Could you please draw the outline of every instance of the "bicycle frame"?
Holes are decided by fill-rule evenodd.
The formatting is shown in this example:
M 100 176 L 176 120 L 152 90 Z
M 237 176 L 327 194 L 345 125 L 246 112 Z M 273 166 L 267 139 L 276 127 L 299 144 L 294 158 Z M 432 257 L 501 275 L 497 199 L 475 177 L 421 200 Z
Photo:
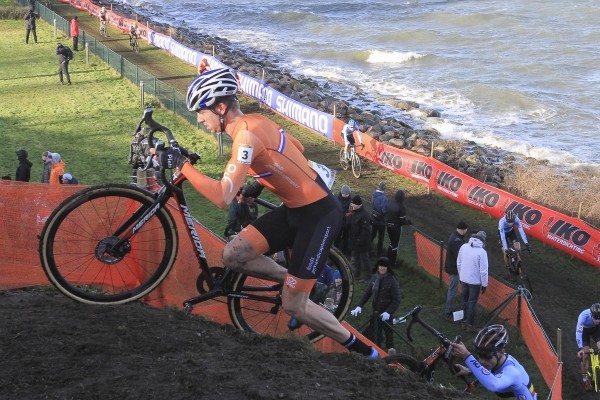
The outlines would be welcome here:
M 281 305 L 282 300 L 244 292 L 232 292 L 222 284 L 234 274 L 230 269 L 226 269 L 224 274 L 217 282 L 213 277 L 198 233 L 194 224 L 194 218 L 190 212 L 183 192 L 182 185 L 187 179 L 180 173 L 174 175 L 172 184 L 166 176 L 164 168 L 161 168 L 161 175 L 164 185 L 157 194 L 155 202 L 149 207 L 139 209 L 114 232 L 114 236 L 120 239 L 107 251 L 111 256 L 119 257 L 126 248 L 126 244 L 160 209 L 165 207 L 170 199 L 174 199 L 180 214 L 185 223 L 187 235 L 193 245 L 200 269 L 200 274 L 209 289 L 207 292 L 184 301 L 184 308 L 189 311 L 193 305 L 202 302 L 221 296 L 236 297 L 257 300 L 277 305 Z M 172 148 L 179 148 L 170 130 L 152 120 L 152 109 L 147 109 L 136 131 L 141 129 L 142 123 L 148 124 L 151 129 L 148 135 L 149 147 L 154 148 L 154 133 L 158 131 L 163 132 L 167 137 Z M 244 290 L 251 292 L 262 292 L 277 291 L 282 287 L 282 283 L 276 283 L 270 286 L 244 286 Z M 258 203 L 271 208 L 276 207 L 268 202 L 259 200 Z
M 591 375 L 590 378 L 593 384 L 593 388 L 595 392 L 600 392 L 600 351 L 595 349 L 590 348 L 590 351 L 586 354 L 589 354 L 589 358 L 590 368 L 588 372 Z
M 453 341 L 449 339 L 442 333 L 420 318 L 421 306 L 416 306 L 408 313 L 397 320 L 402 321 L 411 318 L 406 330 L 407 337 L 410 341 L 414 341 L 411 331 L 414 324 L 419 324 L 439 340 L 440 344 L 422 361 L 424 368 L 419 372 L 420 376 L 425 377 L 433 376 L 434 372 L 439 361 L 442 360 L 448 365 L 453 376 L 457 371 L 452 361 L 452 343 L 461 341 L 461 337 L 457 335 Z M 466 386 L 464 391 L 471 393 L 475 390 L 476 381 L 470 381 L 462 375 L 461 379 L 465 382 Z

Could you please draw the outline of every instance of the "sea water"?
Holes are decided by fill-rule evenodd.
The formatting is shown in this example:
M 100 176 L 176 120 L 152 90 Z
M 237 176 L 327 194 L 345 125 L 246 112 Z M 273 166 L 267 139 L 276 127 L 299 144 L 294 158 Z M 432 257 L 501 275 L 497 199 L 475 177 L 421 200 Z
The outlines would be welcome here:
M 377 110 L 383 115 L 408 120 L 414 128 L 436 128 L 445 138 L 468 139 L 485 146 L 494 146 L 561 165 L 575 166 L 583 164 L 600 167 L 600 142 L 597 138 L 600 127 L 600 101 L 596 91 L 600 85 L 600 3 L 596 0 L 578 0 L 574 2 L 551 0 L 461 0 L 347 1 L 305 0 L 301 1 L 245 0 L 206 2 L 171 0 L 121 0 L 149 19 L 228 39 L 233 45 L 251 54 L 260 54 L 296 76 L 304 75 L 321 82 L 328 81 L 335 95 L 365 110 Z M 421 111 L 401 112 L 385 103 L 390 98 L 418 102 L 422 108 L 439 110 L 443 118 L 425 118 Z

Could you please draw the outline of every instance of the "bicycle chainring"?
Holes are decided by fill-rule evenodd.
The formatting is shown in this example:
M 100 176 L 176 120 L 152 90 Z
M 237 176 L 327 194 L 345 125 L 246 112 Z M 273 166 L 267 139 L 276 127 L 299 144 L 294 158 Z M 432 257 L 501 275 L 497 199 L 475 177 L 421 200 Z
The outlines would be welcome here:
M 211 288 L 209 288 L 205 277 L 202 272 L 198 277 L 196 283 L 196 287 L 199 293 L 200 294 L 204 294 L 208 292 Z M 209 268 L 213 281 L 214 282 L 220 280 L 225 272 L 225 267 L 211 267 Z

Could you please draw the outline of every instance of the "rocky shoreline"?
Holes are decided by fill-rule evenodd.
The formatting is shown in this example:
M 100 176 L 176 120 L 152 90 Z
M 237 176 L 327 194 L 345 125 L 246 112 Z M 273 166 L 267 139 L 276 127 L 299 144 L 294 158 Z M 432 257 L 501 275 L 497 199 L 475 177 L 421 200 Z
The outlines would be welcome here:
M 407 117 L 405 120 L 389 117 L 376 110 L 366 111 L 354 106 L 336 97 L 329 83 L 321 84 L 312 79 L 302 76 L 294 76 L 284 68 L 275 64 L 264 54 L 252 54 L 246 49 L 239 49 L 228 40 L 215 36 L 196 33 L 184 27 L 174 27 L 152 21 L 152 16 L 143 16 L 148 19 L 152 29 L 171 35 L 184 45 L 207 54 L 212 54 L 214 48 L 216 57 L 225 64 L 252 77 L 263 80 L 274 89 L 293 99 L 318 110 L 333 114 L 343 120 L 354 119 L 359 122 L 360 129 L 381 142 L 395 147 L 412 151 L 426 156 L 430 155 L 449 166 L 495 187 L 503 187 L 506 178 L 515 165 L 539 164 L 550 165 L 548 161 L 535 159 L 494 147 L 490 148 L 479 145 L 471 141 L 443 139 L 437 130 L 416 128 L 420 123 Z M 380 100 L 402 112 L 419 109 L 424 118 L 439 118 L 443 117 L 438 110 L 423 109 L 419 103 L 398 99 L 389 98 Z M 122 4 L 113 4 L 113 10 L 122 15 L 133 19 L 137 15 L 132 7 Z M 357 92 L 356 97 L 361 99 L 361 94 Z

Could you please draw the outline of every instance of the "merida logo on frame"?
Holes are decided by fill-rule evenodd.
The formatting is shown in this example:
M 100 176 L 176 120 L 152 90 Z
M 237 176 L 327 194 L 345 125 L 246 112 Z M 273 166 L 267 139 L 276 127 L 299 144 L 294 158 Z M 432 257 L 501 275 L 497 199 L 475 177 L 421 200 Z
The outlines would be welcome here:
M 188 227 L 195 247 L 197 252 L 202 258 L 206 258 L 204 251 L 194 224 L 194 220 L 189 211 L 188 207 L 182 204 L 181 206 L 186 223 Z

